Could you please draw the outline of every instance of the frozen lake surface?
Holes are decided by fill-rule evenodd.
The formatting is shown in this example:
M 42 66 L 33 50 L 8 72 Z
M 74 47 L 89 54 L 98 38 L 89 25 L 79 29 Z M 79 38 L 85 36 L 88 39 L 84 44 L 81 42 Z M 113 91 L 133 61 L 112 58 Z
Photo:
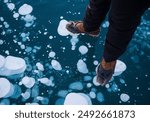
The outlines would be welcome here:
M 65 29 L 65 25 L 71 20 L 80 20 L 83 18 L 88 1 L 84 0 L 73 1 L 67 0 L 59 1 L 61 0 L 38 0 L 34 1 L 28 0 L 24 0 L 20 1 L 16 0 L 0 0 L 0 76 L 0 104 L 15 104 L 20 105 L 24 104 L 61 105 L 67 104 L 90 105 L 129 104 L 150 104 L 150 66 L 149 68 L 150 60 L 150 9 L 146 11 L 142 18 L 142 21 L 134 35 L 131 43 L 130 43 L 126 52 L 117 62 L 117 66 L 113 77 L 105 87 L 101 87 L 96 81 L 95 70 L 101 58 L 104 46 L 105 35 L 108 29 L 109 23 L 106 18 L 101 27 L 101 34 L 99 38 L 94 38 L 83 35 L 76 35 L 72 34 Z

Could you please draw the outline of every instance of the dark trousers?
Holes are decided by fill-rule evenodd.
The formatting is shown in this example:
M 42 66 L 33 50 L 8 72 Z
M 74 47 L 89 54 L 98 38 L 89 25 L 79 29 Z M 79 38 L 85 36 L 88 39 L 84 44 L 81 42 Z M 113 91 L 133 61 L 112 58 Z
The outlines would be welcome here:
M 86 31 L 92 31 L 98 29 L 99 29 L 100 26 L 108 12 L 109 10 L 109 22 L 110 24 L 107 35 L 106 36 L 105 44 L 103 56 L 107 63 L 108 62 L 113 61 L 119 58 L 125 51 L 137 27 L 140 23 L 141 17 L 146 9 L 148 9 L 149 6 L 150 8 L 150 0 L 90 0 L 90 2 L 88 6 L 87 7 L 86 13 L 83 21 L 84 23 L 84 27 Z

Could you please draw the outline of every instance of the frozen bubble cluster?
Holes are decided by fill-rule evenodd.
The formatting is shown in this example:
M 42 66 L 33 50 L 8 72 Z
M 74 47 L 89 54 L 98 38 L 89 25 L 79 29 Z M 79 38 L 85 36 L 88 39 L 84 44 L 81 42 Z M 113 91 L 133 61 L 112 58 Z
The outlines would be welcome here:
M 17 57 L 11 56 L 7 56 L 6 58 L 1 55 L 0 56 L 0 75 L 3 76 L 9 76 L 23 73 L 25 71 L 26 67 L 26 63 L 24 59 Z
M 90 97 L 83 93 L 69 93 L 66 97 L 64 103 L 64 105 L 92 105 L 92 103 Z

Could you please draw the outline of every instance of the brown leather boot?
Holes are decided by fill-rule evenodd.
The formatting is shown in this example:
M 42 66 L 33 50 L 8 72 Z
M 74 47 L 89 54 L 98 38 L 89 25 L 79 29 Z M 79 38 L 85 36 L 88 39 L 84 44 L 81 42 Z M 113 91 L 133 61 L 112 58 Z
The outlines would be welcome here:
M 66 29 L 72 33 L 75 34 L 83 34 L 81 33 L 86 34 L 93 37 L 98 37 L 100 32 L 100 29 L 94 30 L 96 31 L 91 31 L 89 32 L 85 31 L 83 24 L 83 22 L 81 21 L 71 21 L 66 25 Z
M 97 73 L 97 82 L 101 84 L 103 86 L 107 84 L 110 79 L 111 81 L 112 76 L 113 76 L 116 64 L 116 60 L 111 62 L 106 62 L 104 59 L 104 57 L 101 62 L 98 66 L 96 73 Z

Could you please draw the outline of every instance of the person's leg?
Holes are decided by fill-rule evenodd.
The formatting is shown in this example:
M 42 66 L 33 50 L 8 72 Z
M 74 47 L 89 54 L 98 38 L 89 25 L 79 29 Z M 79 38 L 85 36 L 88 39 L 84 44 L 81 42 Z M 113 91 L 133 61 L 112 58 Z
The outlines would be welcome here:
M 125 51 L 127 47 L 127 46 L 132 38 L 132 36 L 134 33 L 137 27 L 140 23 L 141 17 L 146 9 L 150 6 L 150 0 L 112 0 L 111 8 L 110 11 L 109 16 L 109 20 L 110 24 L 106 39 L 105 45 L 104 52 L 103 56 L 106 62 L 110 62 L 118 59 Z
M 107 13 L 108 13 L 110 6 L 111 0 L 90 0 L 90 2 L 88 6 L 87 7 L 84 19 L 83 20 L 83 26 L 86 32 L 87 31 L 94 31 L 98 29 L 105 18 Z
M 141 17 L 145 10 L 149 7 L 150 3 L 150 0 L 112 0 L 111 5 L 111 7 L 109 15 L 109 20 L 110 24 L 109 29 L 107 34 L 106 39 L 104 50 L 103 58 L 100 64 L 97 69 L 97 83 L 98 81 L 101 85 L 105 85 L 111 78 L 114 72 L 116 61 L 125 51 L 129 42 L 130 42 L 131 38 L 140 22 Z

